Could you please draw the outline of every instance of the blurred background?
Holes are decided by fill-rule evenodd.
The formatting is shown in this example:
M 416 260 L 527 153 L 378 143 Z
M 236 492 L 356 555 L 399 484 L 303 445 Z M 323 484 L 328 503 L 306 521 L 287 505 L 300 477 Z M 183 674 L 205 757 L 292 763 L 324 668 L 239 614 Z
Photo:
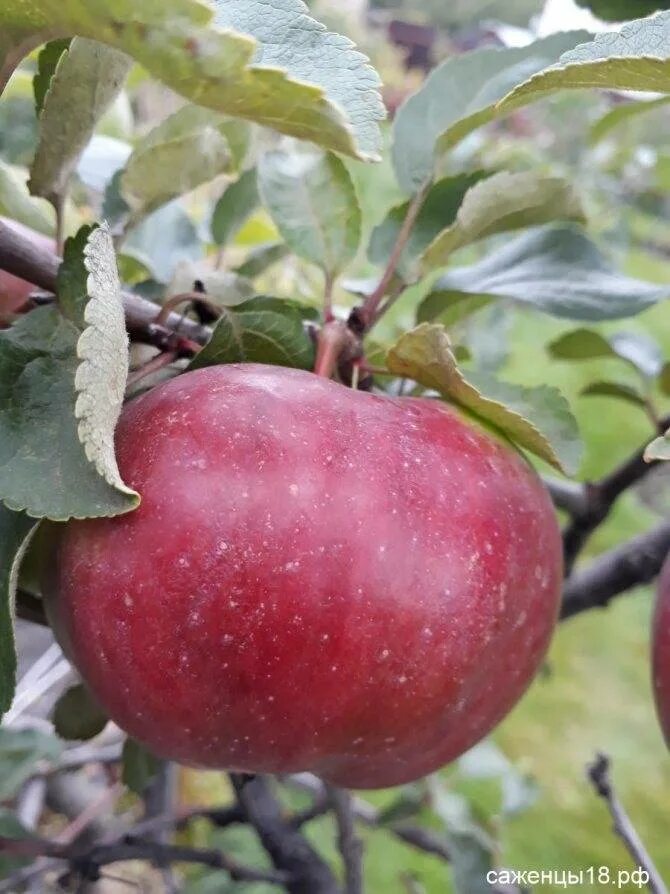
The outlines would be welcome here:
M 586 612 L 560 626 L 541 677 L 492 737 L 435 780 L 365 797 L 390 819 L 408 814 L 437 829 L 445 817 L 459 815 L 474 834 L 491 836 L 503 865 L 518 868 L 576 869 L 602 865 L 629 868 L 629 859 L 611 829 L 608 813 L 585 780 L 585 766 L 599 750 L 611 755 L 617 789 L 662 873 L 670 878 L 670 760 L 653 713 L 649 672 L 650 589 L 639 589 L 615 601 L 608 609 Z M 625 273 L 662 284 L 670 281 L 670 107 L 661 104 L 618 124 L 604 117 L 627 100 L 618 93 L 571 92 L 526 108 L 469 136 L 449 158 L 447 173 L 467 168 L 548 169 L 569 177 L 578 187 L 588 211 L 589 230 Z M 313 15 L 351 36 L 371 58 L 381 74 L 390 115 L 439 61 L 479 46 L 522 45 L 541 35 L 576 28 L 599 31 L 614 27 L 570 0 L 313 0 Z M 587 445 L 580 478 L 600 477 L 649 438 L 651 424 L 638 405 L 580 394 L 589 383 L 614 376 L 624 385 L 636 375 L 611 357 L 577 364 L 550 360 L 545 345 L 575 326 L 501 301 L 459 324 L 457 335 L 475 357 L 513 382 L 556 384 L 571 401 Z M 122 275 L 149 296 L 178 291 L 179 276 L 188 281 L 207 253 L 209 216 L 226 182 L 220 180 L 155 212 L 162 219 L 132 231 L 121 248 Z M 125 163 L 134 141 L 179 104 L 177 98 L 136 67 L 79 164 L 76 188 L 66 218 L 70 233 L 102 197 L 114 173 Z M 453 889 L 449 866 L 376 829 L 365 831 L 368 889 L 375 894 L 445 894 Z M 18 631 L 24 677 L 6 726 L 49 731 L 49 709 L 72 675 L 45 631 L 22 622 Z M 31 79 L 36 61 L 29 57 L 12 78 L 0 114 L 0 213 L 11 216 L 36 142 Z M 589 544 L 585 558 L 621 542 L 670 512 L 670 469 L 661 468 L 623 498 Z M 348 161 L 361 197 L 368 233 L 401 197 L 387 159 L 376 167 Z M 260 289 L 317 304 L 319 274 L 291 256 L 276 261 L 262 273 Z M 179 770 L 173 780 L 180 808 L 218 805 L 230 796 L 222 775 Z M 231 265 L 239 264 L 276 238 L 273 225 L 263 210 L 254 210 L 226 249 Z M 670 359 L 670 314 L 663 303 L 628 321 L 599 327 L 606 334 L 623 330 L 654 336 Z M 183 839 L 199 846 L 223 842 L 230 851 L 254 859 L 258 847 L 245 829 L 217 831 L 204 821 L 193 825 Z M 419 292 L 412 290 L 387 316 L 377 337 L 383 340 L 412 325 Z M 195 894 L 229 890 L 221 875 L 198 869 L 187 875 L 183 890 Z M 164 890 L 151 871 L 130 866 L 114 872 L 142 890 Z M 330 818 L 309 825 L 309 836 L 328 852 L 334 845 Z M 53 225 L 47 204 L 31 198 L 32 225 L 47 233 Z M 457 263 L 472 262 L 492 248 L 490 242 L 460 252 Z M 304 802 L 305 795 L 288 787 L 283 796 L 295 806 Z M 99 741 L 113 748 L 119 737 L 108 727 Z M 343 307 L 353 303 L 354 296 L 340 288 L 335 299 Z M 272 887 L 243 885 L 247 894 L 270 894 Z M 362 256 L 356 274 L 365 279 L 373 270 Z M 670 410 L 670 399 L 659 393 L 654 397 L 661 412 Z M 425 807 L 426 786 L 432 787 L 435 810 Z M 55 795 L 54 828 L 64 823 Z M 34 672 L 34 661 L 43 656 L 42 673 Z M 109 808 L 133 810 L 132 801 Z

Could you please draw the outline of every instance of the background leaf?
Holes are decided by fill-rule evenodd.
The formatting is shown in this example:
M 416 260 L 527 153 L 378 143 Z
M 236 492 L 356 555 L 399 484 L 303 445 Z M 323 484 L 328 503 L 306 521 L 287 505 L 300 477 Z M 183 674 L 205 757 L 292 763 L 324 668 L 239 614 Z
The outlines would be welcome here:
M 434 319 L 455 300 L 469 296 L 495 298 L 508 298 L 555 316 L 578 320 L 597 321 L 627 317 L 637 314 L 670 295 L 669 288 L 629 277 L 615 271 L 597 247 L 586 235 L 576 228 L 542 227 L 525 233 L 488 254 L 484 259 L 471 266 L 451 269 L 436 281 L 433 290 L 421 304 L 418 311 L 418 320 Z
M 667 105 L 670 101 L 670 97 L 666 97 L 645 101 L 640 100 L 627 102 L 616 106 L 601 117 L 592 125 L 589 134 L 589 142 L 594 145 L 603 139 L 615 129 L 628 122 L 634 117 L 652 112 Z
M 28 189 L 25 175 L 15 168 L 0 161 L 0 214 L 13 219 L 41 233 L 51 236 L 55 231 L 55 221 L 54 210 L 44 199 L 31 197 Z
M 235 164 L 234 155 L 226 136 L 230 123 L 228 119 L 207 109 L 192 105 L 186 105 L 170 116 L 152 130 L 136 147 L 128 160 L 120 182 L 121 192 L 128 205 L 136 211 L 149 212 L 209 181 L 218 175 L 232 170 Z M 243 133 L 246 129 L 244 123 L 238 123 L 237 128 Z
M 413 194 L 432 176 L 436 160 L 473 130 L 492 120 L 497 114 L 496 102 L 530 75 L 557 61 L 563 52 L 590 37 L 586 31 L 573 31 L 550 36 L 521 48 L 483 49 L 450 58 L 431 73 L 420 90 L 411 96 L 399 109 L 393 125 L 393 161 L 398 181 L 406 193 Z
M 56 732 L 60 737 L 66 740 L 87 740 L 95 737 L 103 730 L 107 723 L 107 716 L 94 699 L 88 689 L 82 684 L 78 684 L 71 687 L 62 694 L 55 706 L 53 714 L 53 721 Z
M 59 61 L 62 55 L 69 47 L 72 38 L 51 40 L 43 46 L 39 53 L 37 60 L 37 70 L 33 78 L 33 89 L 35 104 L 35 111 L 38 118 L 41 113 L 45 97 Z
M 142 796 L 150 783 L 157 773 L 159 765 L 159 759 L 154 756 L 142 745 L 130 737 L 125 740 L 122 755 L 122 781 L 132 791 Z
M 58 759 L 62 751 L 62 745 L 57 738 L 32 729 L 20 730 L 0 727 L 0 801 L 8 800 L 16 794 L 25 781 L 33 775 L 40 760 L 52 762 Z
M 501 172 L 478 182 L 468 190 L 464 197 L 453 224 L 437 236 L 427 248 L 422 257 L 424 269 L 429 270 L 445 266 L 451 254 L 456 250 L 468 244 L 498 233 L 532 226 L 556 220 L 584 221 L 584 216 L 580 200 L 570 183 L 563 179 L 530 171 L 519 173 Z
M 448 400 L 471 411 L 481 418 L 491 423 L 513 441 L 562 471 L 576 472 L 581 456 L 581 445 L 576 423 L 565 400 L 556 389 L 546 386 L 531 389 L 498 381 L 484 372 L 468 371 L 467 376 L 457 366 L 446 330 L 442 326 L 424 324 L 402 336 L 388 352 L 387 367 L 395 375 L 409 377 L 428 388 L 437 390 Z
M 211 221 L 211 231 L 214 242 L 219 245 L 223 245 L 233 240 L 239 230 L 261 202 L 258 192 L 256 169 L 247 170 L 235 181 L 228 186 L 215 205 Z
M 47 197 L 62 194 L 68 180 L 98 121 L 109 107 L 121 88 L 132 63 L 131 59 L 123 53 L 92 40 L 75 37 L 59 59 L 45 95 L 40 113 L 38 143 L 32 165 L 29 186 L 32 194 Z
M 293 252 L 320 267 L 330 276 L 337 274 L 351 261 L 357 252 L 361 233 L 361 212 L 352 180 L 342 161 L 332 154 L 309 152 L 292 153 L 276 151 L 266 153 L 260 160 L 258 171 L 258 186 L 263 201 L 281 234 Z

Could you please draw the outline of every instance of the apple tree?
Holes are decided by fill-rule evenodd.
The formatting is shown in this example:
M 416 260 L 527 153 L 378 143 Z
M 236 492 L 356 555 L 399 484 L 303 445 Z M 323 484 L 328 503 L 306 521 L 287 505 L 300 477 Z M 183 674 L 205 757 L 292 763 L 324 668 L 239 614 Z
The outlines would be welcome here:
M 589 91 L 636 92 L 590 125 L 592 147 L 666 105 L 670 91 L 670 13 L 661 12 L 598 36 L 569 30 L 517 47 L 484 47 L 444 60 L 386 123 L 378 73 L 351 41 L 314 20 L 300 0 L 170 0 L 160 3 L 7 0 L 0 12 L 0 114 L 8 132 L 0 143 L 0 732 L 0 891 L 87 890 L 129 863 L 154 890 L 359 894 L 364 891 L 523 891 L 531 873 L 508 867 L 503 841 L 507 821 L 535 801 L 533 780 L 488 737 L 542 671 L 557 624 L 657 579 L 670 548 L 667 517 L 601 551 L 591 548 L 625 493 L 653 479 L 670 457 L 670 365 L 657 341 L 621 323 L 670 298 L 668 284 L 617 267 L 586 192 L 558 160 L 535 157 L 536 133 L 509 152 L 508 137 L 528 125 L 528 108 L 556 94 L 553 125 Z M 582 438 L 570 399 L 551 383 L 550 369 L 593 369 L 582 395 L 640 413 L 647 433 L 623 461 L 585 470 Z M 608 757 L 599 755 L 588 771 L 622 841 L 617 881 L 661 893 L 668 890 L 611 784 Z M 653 683 L 661 727 L 670 736 L 670 575 L 665 570 L 653 631 Z M 403 869 L 393 890 L 367 859 L 370 831 L 439 862 L 442 883 Z M 541 346 L 547 380 L 514 352 L 505 335 L 512 316 L 539 333 L 545 319 L 561 322 L 561 331 Z M 499 800 L 485 814 L 458 788 L 462 779 L 495 780 Z M 184 808 L 179 785 L 202 786 L 204 777 L 217 798 Z M 612 216 L 629 200 L 607 184 Z M 352 794 L 350 789 L 386 789 L 384 796 Z

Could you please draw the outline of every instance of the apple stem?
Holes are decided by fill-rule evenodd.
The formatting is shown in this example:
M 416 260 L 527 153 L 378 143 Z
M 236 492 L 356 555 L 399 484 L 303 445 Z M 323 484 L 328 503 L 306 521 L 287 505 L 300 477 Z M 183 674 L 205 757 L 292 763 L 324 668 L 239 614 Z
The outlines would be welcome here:
M 314 371 L 316 375 L 331 378 L 336 369 L 338 360 L 346 343 L 346 324 L 339 320 L 334 319 L 325 323 L 318 335 L 317 350 Z
M 329 323 L 335 319 L 333 312 L 333 289 L 335 280 L 333 275 L 329 272 L 325 273 L 324 294 L 324 298 L 323 313 L 324 323 Z
M 131 387 L 143 378 L 150 374 L 163 368 L 176 360 L 178 356 L 178 351 L 168 351 L 166 352 L 157 354 L 145 363 L 130 373 L 127 379 L 127 387 Z

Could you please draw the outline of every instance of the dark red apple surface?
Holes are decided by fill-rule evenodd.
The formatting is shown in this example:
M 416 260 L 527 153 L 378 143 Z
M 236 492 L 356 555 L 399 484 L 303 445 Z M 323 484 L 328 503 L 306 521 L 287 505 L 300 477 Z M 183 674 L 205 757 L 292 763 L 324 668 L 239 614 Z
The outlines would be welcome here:
M 427 399 L 399 399 L 357 392 L 307 372 L 257 365 L 223 365 L 185 374 L 133 400 L 124 410 L 116 434 L 121 475 L 143 495 L 139 510 L 114 519 L 75 521 L 64 527 L 53 570 L 52 605 L 79 670 L 113 720 L 156 753 L 190 765 L 258 772 L 313 771 L 329 781 L 353 787 L 383 787 L 420 777 L 459 755 L 492 729 L 523 694 L 543 658 L 557 615 L 562 575 L 561 543 L 552 505 L 537 475 L 515 450 L 445 404 Z
M 18 311 L 26 301 L 30 293 L 36 290 L 36 286 L 27 281 L 13 275 L 4 270 L 0 270 L 0 315 L 14 313 Z M 28 239 L 39 248 L 55 252 L 56 245 L 54 240 L 14 220 L 0 216 L 0 221 L 19 235 Z
M 653 683 L 657 709 L 662 729 L 666 742 L 670 749 L 670 557 L 665 563 L 659 580 L 656 607 L 653 622 L 652 669 Z

